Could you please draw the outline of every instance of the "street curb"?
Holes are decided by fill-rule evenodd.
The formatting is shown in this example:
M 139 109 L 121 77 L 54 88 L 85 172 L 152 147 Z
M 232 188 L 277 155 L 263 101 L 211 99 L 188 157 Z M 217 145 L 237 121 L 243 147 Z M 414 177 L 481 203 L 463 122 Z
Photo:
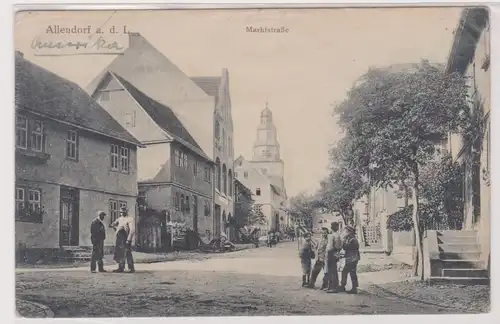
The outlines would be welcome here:
M 42 304 L 35 302 L 24 300 L 22 299 L 18 299 L 16 300 L 22 303 L 29 304 L 36 307 L 40 309 L 44 312 L 45 316 L 43 317 L 48 318 L 53 318 L 55 314 L 53 312 L 50 308 Z M 30 317 L 25 317 L 18 313 L 17 308 L 16 306 L 16 315 L 21 318 L 28 318 Z
M 371 284 L 372 287 L 374 287 L 384 294 L 390 297 L 399 299 L 403 299 L 415 305 L 420 305 L 433 306 L 439 308 L 446 309 L 450 309 L 454 310 L 458 312 L 477 313 L 482 313 L 470 309 L 453 306 L 447 305 L 438 304 L 434 302 L 428 302 L 420 299 L 412 298 L 407 296 L 401 295 L 386 289 L 377 284 Z M 380 295 L 380 293 L 375 291 L 369 288 L 364 290 L 373 295 Z M 387 296 L 380 296 L 384 298 L 387 298 Z

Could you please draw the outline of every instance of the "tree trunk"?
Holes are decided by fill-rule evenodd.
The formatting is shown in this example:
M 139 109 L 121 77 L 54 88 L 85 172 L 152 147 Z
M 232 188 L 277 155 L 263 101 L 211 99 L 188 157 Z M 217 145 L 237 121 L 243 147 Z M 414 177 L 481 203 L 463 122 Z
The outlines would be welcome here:
M 416 242 L 417 254 L 415 260 L 416 260 L 415 265 L 417 266 L 415 270 L 415 274 L 420 276 L 421 280 L 425 279 L 424 278 L 424 268 L 423 247 L 422 238 L 423 236 L 420 230 L 419 213 L 419 171 L 418 166 L 415 162 L 413 173 L 415 178 L 414 187 L 414 204 L 413 209 L 412 218 L 414 225 L 414 229 Z M 420 265 L 420 273 L 417 272 Z

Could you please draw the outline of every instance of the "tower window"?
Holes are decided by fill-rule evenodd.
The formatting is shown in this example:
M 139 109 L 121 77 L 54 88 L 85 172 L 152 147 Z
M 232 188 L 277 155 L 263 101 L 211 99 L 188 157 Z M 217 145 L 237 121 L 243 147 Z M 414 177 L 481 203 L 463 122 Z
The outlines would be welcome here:
M 263 157 L 270 157 L 271 155 L 270 151 L 268 150 L 270 149 L 265 148 L 267 149 L 263 149 L 261 154 L 262 154 Z
M 256 195 L 259 196 L 261 195 L 261 190 L 262 189 L 258 188 L 256 190 Z

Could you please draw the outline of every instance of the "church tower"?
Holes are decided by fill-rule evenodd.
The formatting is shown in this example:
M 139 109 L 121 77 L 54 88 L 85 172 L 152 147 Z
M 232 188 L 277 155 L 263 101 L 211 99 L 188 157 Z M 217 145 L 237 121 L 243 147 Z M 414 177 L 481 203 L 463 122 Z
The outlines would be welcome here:
M 273 121 L 273 115 L 266 102 L 266 108 L 261 112 L 260 119 L 260 123 L 257 129 L 257 136 L 253 146 L 253 157 L 251 162 L 255 168 L 259 170 L 264 174 L 270 177 L 277 179 L 280 187 L 283 189 L 284 183 L 283 179 L 284 177 L 284 164 L 280 156 L 280 146 L 277 137 L 277 131 Z
M 277 133 L 276 128 L 273 123 L 271 110 L 268 107 L 266 102 L 266 107 L 261 113 L 260 119 L 260 123 L 257 129 L 257 137 L 253 147 L 253 161 L 280 161 L 280 147 L 277 138 Z

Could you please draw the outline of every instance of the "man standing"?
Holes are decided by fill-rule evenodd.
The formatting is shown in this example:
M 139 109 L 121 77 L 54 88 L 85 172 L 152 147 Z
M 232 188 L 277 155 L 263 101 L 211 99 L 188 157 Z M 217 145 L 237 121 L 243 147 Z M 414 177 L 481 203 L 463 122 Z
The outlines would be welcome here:
M 112 272 L 124 272 L 125 266 L 125 262 L 126 260 L 129 270 L 132 274 L 135 270 L 133 258 L 132 253 L 132 247 L 133 241 L 135 237 L 135 226 L 134 219 L 128 215 L 128 211 L 126 207 L 122 207 L 120 210 L 120 217 L 114 222 L 111 225 L 116 231 L 115 260 L 118 264 L 118 268 Z
M 341 239 L 339 231 L 339 222 L 332 222 L 331 225 L 332 233 L 328 235 L 328 240 L 327 249 L 325 270 L 325 274 L 328 278 L 328 282 L 327 293 L 338 293 L 339 283 L 337 264 L 340 256 L 340 252 L 342 247 Z
M 329 233 L 328 228 L 324 227 L 322 229 L 322 235 L 319 243 L 318 244 L 316 255 L 317 258 L 312 270 L 310 283 L 309 286 L 310 288 L 314 288 L 315 283 L 318 276 L 321 271 L 325 266 L 326 252 L 328 241 L 328 235 Z M 328 277 L 326 273 L 325 273 L 322 284 L 321 289 L 326 289 L 328 284 Z
M 91 227 L 90 229 L 91 233 L 92 253 L 91 264 L 90 266 L 92 274 L 96 272 L 96 264 L 97 262 L 99 272 L 106 272 L 103 265 L 104 247 L 104 241 L 106 237 L 106 232 L 105 227 L 103 223 L 106 213 L 100 210 L 97 214 L 97 218 L 91 223 Z
M 352 289 L 348 293 L 356 294 L 358 285 L 357 268 L 358 261 L 360 260 L 359 243 L 356 237 L 354 228 L 350 226 L 346 226 L 345 230 L 343 248 L 345 252 L 345 265 L 342 271 L 342 275 L 341 282 L 340 291 L 345 291 L 345 287 L 347 282 L 347 276 L 350 275 L 352 283 Z

